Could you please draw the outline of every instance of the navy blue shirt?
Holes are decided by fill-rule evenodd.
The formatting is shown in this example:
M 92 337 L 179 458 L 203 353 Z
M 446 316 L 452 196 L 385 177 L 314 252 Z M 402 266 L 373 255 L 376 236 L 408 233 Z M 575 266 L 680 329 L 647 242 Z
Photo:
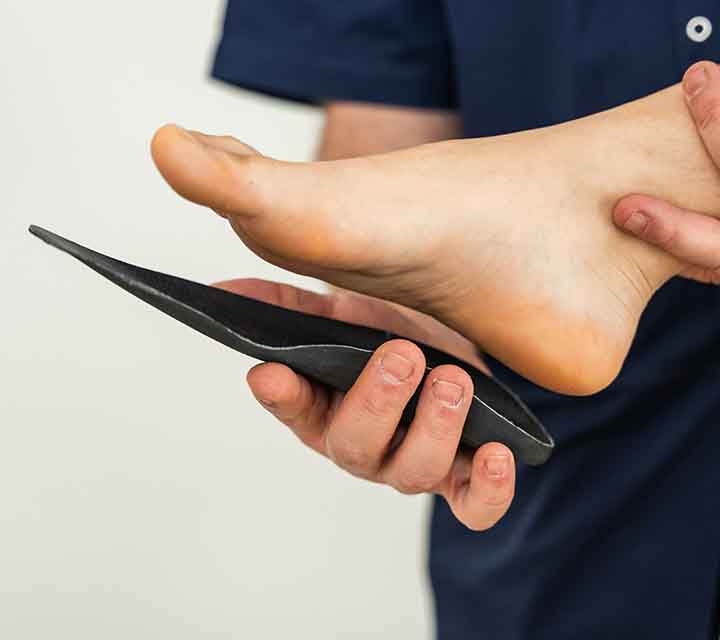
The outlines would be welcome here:
M 644 314 L 635 343 L 619 379 L 608 390 L 589 398 L 564 397 L 541 389 L 492 360 L 493 371 L 523 397 L 556 437 L 557 451 L 550 463 L 540 468 L 518 467 L 517 496 L 507 516 L 488 532 L 472 533 L 456 521 L 441 498 L 435 502 L 431 528 L 430 569 L 435 598 L 438 637 L 443 640 L 473 638 L 497 640 L 658 639 L 707 640 L 718 636 L 718 601 L 720 597 L 720 335 L 720 289 L 676 278 L 657 294 Z M 639 98 L 678 81 L 692 61 L 720 58 L 720 2 L 704 0 L 502 0 L 371 0 L 336 2 L 329 0 L 230 0 L 213 70 L 215 77 L 239 86 L 295 100 L 315 102 L 337 99 L 458 110 L 468 137 L 492 135 L 558 123 Z

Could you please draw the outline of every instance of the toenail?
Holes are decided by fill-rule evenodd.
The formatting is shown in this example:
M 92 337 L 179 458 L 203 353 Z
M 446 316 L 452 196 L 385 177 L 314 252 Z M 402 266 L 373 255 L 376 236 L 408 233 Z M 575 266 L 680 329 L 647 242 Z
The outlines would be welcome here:
M 506 475 L 509 464 L 508 457 L 505 455 L 490 455 L 484 461 L 485 474 L 490 478 L 494 479 L 498 479 L 502 478 Z
M 683 87 L 687 97 L 692 98 L 698 95 L 704 88 L 707 83 L 708 77 L 707 72 L 704 65 L 700 65 L 687 72 L 683 80 Z
M 391 352 L 386 352 L 382 357 L 380 364 L 380 369 L 383 375 L 393 382 L 401 382 L 409 378 L 412 374 L 414 370 L 414 364 L 408 359 L 398 354 Z
M 463 388 L 460 385 L 442 380 L 436 379 L 432 383 L 432 391 L 435 398 L 445 405 L 454 408 L 460 405 L 463 398 L 464 392 Z
M 649 221 L 646 215 L 641 212 L 637 211 L 632 213 L 632 214 L 623 225 L 625 229 L 636 235 L 641 235 L 647 227 Z
M 178 128 L 182 136 L 190 143 L 195 146 L 204 151 L 205 147 L 204 143 L 190 130 L 182 129 L 184 128 Z

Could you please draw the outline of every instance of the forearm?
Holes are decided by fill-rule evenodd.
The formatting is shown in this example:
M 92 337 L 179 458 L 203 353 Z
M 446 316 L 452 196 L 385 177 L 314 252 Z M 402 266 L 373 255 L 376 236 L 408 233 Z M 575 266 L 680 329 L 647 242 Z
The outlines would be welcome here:
M 433 142 L 459 137 L 462 133 L 459 117 L 453 112 L 420 109 L 363 103 L 341 102 L 333 102 L 325 105 L 325 121 L 316 155 L 318 160 L 329 160 L 381 153 Z

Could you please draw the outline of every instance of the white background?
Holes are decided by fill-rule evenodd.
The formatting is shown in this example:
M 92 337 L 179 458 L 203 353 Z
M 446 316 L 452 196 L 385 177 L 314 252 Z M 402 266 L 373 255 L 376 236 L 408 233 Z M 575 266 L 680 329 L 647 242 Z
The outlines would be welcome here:
M 266 153 L 287 159 L 310 158 L 320 123 L 317 111 L 257 97 L 210 81 L 207 73 L 221 18 L 222 2 L 165 0 L 119 2 L 0 0 L 0 335 L 0 637 L 8 640 L 190 638 L 421 638 L 430 636 L 430 602 L 424 570 L 426 502 L 350 478 L 302 447 L 254 403 L 243 379 L 253 361 L 210 341 L 144 305 L 26 233 L 28 223 L 37 223 L 120 258 L 204 282 L 236 276 L 261 276 L 297 283 L 307 282 L 268 266 L 249 253 L 218 216 L 180 200 L 166 187 L 152 165 L 147 145 L 155 128 L 167 121 L 216 133 L 231 133 Z

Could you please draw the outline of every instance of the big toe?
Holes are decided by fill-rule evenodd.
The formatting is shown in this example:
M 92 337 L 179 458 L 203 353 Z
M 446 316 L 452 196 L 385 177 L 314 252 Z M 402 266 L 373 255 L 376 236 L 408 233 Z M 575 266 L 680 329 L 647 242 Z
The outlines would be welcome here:
M 224 215 L 253 215 L 261 208 L 263 181 L 254 177 L 268 161 L 247 145 L 228 136 L 211 136 L 186 130 L 175 125 L 166 125 L 157 131 L 151 143 L 152 156 L 159 171 L 171 187 L 182 196 L 192 201 L 212 208 Z
M 151 145 L 153 159 L 164 178 L 177 193 L 193 202 L 210 207 L 228 219 L 245 244 L 262 257 L 282 267 L 322 277 L 325 269 L 354 269 L 363 255 L 367 233 L 361 233 L 364 227 L 348 224 L 351 214 L 342 196 L 342 172 L 328 170 L 328 163 L 298 163 L 278 161 L 261 155 L 251 147 L 229 136 L 211 136 L 183 129 L 174 125 L 166 125 L 157 131 Z

